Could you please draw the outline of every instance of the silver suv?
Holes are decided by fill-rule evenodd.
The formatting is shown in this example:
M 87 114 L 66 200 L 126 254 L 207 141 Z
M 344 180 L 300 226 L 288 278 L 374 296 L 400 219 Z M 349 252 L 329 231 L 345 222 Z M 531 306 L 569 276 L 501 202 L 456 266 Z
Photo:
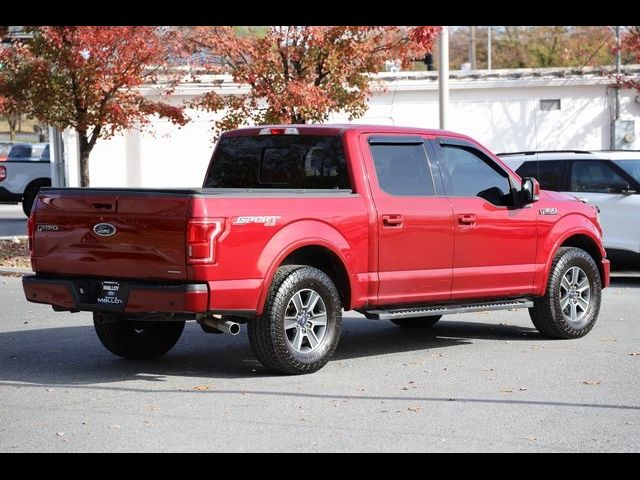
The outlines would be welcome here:
M 522 177 L 535 177 L 543 189 L 569 193 L 599 207 L 604 237 L 604 244 L 608 257 L 619 266 L 640 266 L 640 151 L 577 151 L 541 151 L 506 153 L 497 154 L 507 165 Z

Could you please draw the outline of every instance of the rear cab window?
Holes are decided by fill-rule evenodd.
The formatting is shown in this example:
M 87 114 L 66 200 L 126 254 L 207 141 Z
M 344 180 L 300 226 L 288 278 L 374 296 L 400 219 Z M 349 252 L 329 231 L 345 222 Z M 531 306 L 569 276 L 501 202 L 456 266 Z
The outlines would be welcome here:
M 251 189 L 347 190 L 352 190 L 342 138 L 338 136 L 314 135 L 260 135 L 249 136 L 222 137 L 215 150 L 204 183 L 204 188 Z

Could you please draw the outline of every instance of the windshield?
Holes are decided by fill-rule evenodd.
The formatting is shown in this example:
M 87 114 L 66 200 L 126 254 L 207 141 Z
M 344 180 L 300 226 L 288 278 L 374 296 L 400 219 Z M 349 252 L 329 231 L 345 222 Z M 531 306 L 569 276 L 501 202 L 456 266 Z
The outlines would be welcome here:
M 621 168 L 638 182 L 640 183 L 640 159 L 636 160 L 614 160 L 614 163 Z

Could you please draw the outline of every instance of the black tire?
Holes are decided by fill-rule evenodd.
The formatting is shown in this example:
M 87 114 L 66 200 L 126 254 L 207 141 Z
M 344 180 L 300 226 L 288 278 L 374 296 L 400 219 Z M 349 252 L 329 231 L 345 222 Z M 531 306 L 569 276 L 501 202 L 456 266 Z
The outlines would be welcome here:
M 421 328 L 427 328 L 431 327 L 437 323 L 442 317 L 442 315 L 437 315 L 433 316 L 429 316 L 410 318 L 405 318 L 391 319 L 391 322 L 399 326 L 406 328 L 412 328 L 416 329 Z
M 102 344 L 113 354 L 128 359 L 145 359 L 158 357 L 166 353 L 174 347 L 181 335 L 185 325 L 185 321 L 142 321 L 138 322 L 127 320 L 123 317 L 99 313 L 93 313 L 95 331 Z
M 32 184 L 27 187 L 23 195 L 22 205 L 23 211 L 28 218 L 29 216 L 35 199 L 41 187 L 48 186 L 51 184 L 43 181 L 39 181 Z
M 332 280 L 322 271 L 313 267 L 297 265 L 289 265 L 278 268 L 269 291 L 262 316 L 248 322 L 248 333 L 251 346 L 256 357 L 268 369 L 283 374 L 305 374 L 317 371 L 327 363 L 336 350 L 341 332 L 342 308 L 339 294 Z M 320 298 L 324 307 L 326 327 L 313 326 L 315 311 L 313 308 L 309 320 L 314 340 L 319 342 L 312 347 L 310 336 L 297 331 L 301 329 L 305 331 L 305 326 L 298 326 L 296 322 L 291 320 L 293 298 L 298 294 L 312 295 L 304 292 L 315 292 Z M 294 347 L 298 335 L 304 339 L 298 350 Z M 289 312 L 289 320 L 285 331 L 285 316 Z M 307 307 L 312 300 L 309 295 L 306 301 Z M 299 309 L 293 304 L 295 312 Z M 316 305 L 322 304 L 318 299 Z M 320 333 L 323 337 L 318 341 Z M 293 317 L 300 318 L 296 313 Z
M 601 302 L 601 280 L 599 271 L 592 257 L 585 251 L 579 248 L 571 247 L 561 247 L 558 251 L 551 266 L 546 292 L 545 296 L 534 299 L 534 307 L 529 309 L 529 315 L 536 329 L 543 335 L 550 338 L 563 339 L 579 338 L 587 334 L 594 326 L 598 316 Z M 571 315 L 573 307 L 569 304 L 564 311 L 561 307 L 561 294 L 567 289 L 561 284 L 565 275 L 569 275 L 575 266 L 587 276 L 582 280 L 589 283 L 589 298 L 588 305 L 579 312 L 583 317 L 572 322 L 566 317 Z M 568 302 L 574 302 L 573 298 Z

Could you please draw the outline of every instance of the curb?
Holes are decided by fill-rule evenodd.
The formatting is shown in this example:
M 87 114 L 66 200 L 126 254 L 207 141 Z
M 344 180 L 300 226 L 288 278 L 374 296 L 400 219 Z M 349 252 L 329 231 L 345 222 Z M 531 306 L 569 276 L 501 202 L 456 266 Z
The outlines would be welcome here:
M 30 275 L 35 273 L 31 270 L 29 269 L 10 267 L 0 267 L 0 275 L 7 274 L 18 274 L 23 276 L 26 275 Z

